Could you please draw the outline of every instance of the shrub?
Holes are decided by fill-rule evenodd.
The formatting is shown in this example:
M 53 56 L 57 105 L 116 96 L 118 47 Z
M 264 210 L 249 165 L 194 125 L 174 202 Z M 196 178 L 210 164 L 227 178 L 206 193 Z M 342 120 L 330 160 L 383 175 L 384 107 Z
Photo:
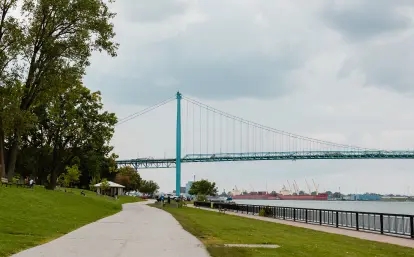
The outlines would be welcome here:
M 266 208 L 261 209 L 259 213 L 259 216 L 267 217 L 271 217 L 273 214 L 272 209 L 268 207 L 264 207 Z
M 197 195 L 197 199 L 196 197 L 197 201 L 199 201 L 203 202 L 207 201 L 207 197 L 204 195 Z

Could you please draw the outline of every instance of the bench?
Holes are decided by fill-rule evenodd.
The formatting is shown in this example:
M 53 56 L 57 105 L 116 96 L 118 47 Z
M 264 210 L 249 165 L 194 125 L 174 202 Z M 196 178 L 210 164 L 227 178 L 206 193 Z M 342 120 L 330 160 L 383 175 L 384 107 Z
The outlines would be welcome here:
M 1 181 L 1 185 L 3 186 L 4 184 L 7 188 L 7 186 L 11 186 L 11 184 L 8 180 L 7 178 L 3 178 L 2 176 Z

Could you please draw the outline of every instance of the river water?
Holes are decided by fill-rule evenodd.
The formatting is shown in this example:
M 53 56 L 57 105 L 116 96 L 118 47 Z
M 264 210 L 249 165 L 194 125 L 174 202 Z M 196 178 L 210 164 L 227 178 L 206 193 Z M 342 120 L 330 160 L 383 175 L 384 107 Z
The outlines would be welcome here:
M 400 214 L 409 214 L 414 215 L 414 202 L 396 202 L 374 201 L 321 201 L 279 200 L 232 200 L 239 204 L 262 205 L 303 208 L 325 209 L 334 210 L 355 211 L 366 212 L 370 212 Z

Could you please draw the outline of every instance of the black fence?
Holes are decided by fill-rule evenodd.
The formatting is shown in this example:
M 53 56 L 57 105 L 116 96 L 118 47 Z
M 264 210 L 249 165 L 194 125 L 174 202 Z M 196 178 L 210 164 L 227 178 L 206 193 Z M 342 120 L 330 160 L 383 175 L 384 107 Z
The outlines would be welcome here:
M 204 207 L 217 209 L 221 209 L 248 214 L 257 215 L 263 210 L 267 217 L 279 219 L 314 224 L 342 228 L 353 229 L 358 231 L 371 232 L 395 236 L 406 237 L 414 239 L 414 215 L 379 213 L 348 211 L 320 209 L 313 209 L 290 207 L 269 206 L 257 205 L 250 205 L 223 203 L 213 203 L 213 208 L 210 202 L 193 202 L 196 207 Z

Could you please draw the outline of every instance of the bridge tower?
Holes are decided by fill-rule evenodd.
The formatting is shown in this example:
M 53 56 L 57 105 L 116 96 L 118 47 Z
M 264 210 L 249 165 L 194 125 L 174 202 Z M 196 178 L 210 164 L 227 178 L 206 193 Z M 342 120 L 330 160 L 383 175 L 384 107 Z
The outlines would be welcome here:
M 181 181 L 181 102 L 182 96 L 180 92 L 176 92 L 177 106 L 177 111 L 176 132 L 176 195 L 180 197 Z

